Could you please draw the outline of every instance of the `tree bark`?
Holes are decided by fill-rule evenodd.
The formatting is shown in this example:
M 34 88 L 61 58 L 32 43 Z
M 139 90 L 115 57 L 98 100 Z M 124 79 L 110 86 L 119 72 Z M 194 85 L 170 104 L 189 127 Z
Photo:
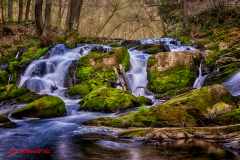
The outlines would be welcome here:
M 119 64 L 120 70 L 121 74 L 122 73 L 125 84 L 127 89 L 130 91 L 130 90 L 127 80 L 125 72 L 125 67 L 121 64 Z
M 189 20 L 188 16 L 187 7 L 186 0 L 181 0 L 183 8 L 182 7 L 183 17 L 183 22 L 184 28 L 188 28 L 189 26 Z
M 8 0 L 8 21 L 11 21 L 12 23 L 13 19 L 13 0 Z
M 65 30 L 68 30 L 66 31 L 70 30 L 69 27 L 70 13 L 71 9 L 71 2 L 67 2 L 70 3 L 69 5 L 68 3 L 68 10 L 66 19 Z
M 4 13 L 3 3 L 2 0 L 1 0 L 1 4 L 2 12 L 2 18 L 3 26 L 5 24 Z
M 77 1 L 79 0 L 71 0 L 70 5 L 70 15 L 68 25 L 68 29 L 67 29 L 69 33 L 71 31 L 73 24 L 75 12 L 75 6 L 77 5 Z
M 117 77 L 117 83 L 120 83 L 122 88 L 127 91 L 127 89 L 125 85 L 121 82 L 120 77 L 116 68 L 114 66 L 114 70 Z
M 42 10 L 43 0 L 36 0 L 35 7 L 35 17 L 36 27 L 38 35 L 42 35 L 43 31 L 43 25 Z
M 74 16 L 72 30 L 73 28 L 76 32 L 78 29 L 79 23 L 79 19 L 81 12 L 83 4 L 83 0 L 78 0 L 77 5 L 75 8 L 75 15 Z
M 62 11 L 62 0 L 59 0 L 59 4 L 58 17 L 58 29 L 61 30 L 62 14 L 61 15 Z
M 45 37 L 48 35 L 51 23 L 51 14 L 52 0 L 46 0 L 45 16 L 44 29 L 44 30 L 42 35 Z
M 31 0 L 28 0 L 27 3 L 25 17 L 25 23 L 28 23 L 29 16 L 29 12 Z
M 23 0 L 19 0 L 19 13 L 18 22 L 22 22 L 23 10 Z

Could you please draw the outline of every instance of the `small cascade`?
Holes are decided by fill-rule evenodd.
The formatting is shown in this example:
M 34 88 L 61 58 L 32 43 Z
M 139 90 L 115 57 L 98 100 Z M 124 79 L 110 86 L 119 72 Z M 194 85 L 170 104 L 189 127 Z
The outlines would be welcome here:
M 111 47 L 103 45 L 82 45 L 74 49 L 67 49 L 63 44 L 59 44 L 59 45 L 54 46 L 51 50 L 47 52 L 45 56 L 39 60 L 33 61 L 28 67 L 24 73 L 21 77 L 21 80 L 18 86 L 27 88 L 31 91 L 42 94 L 47 94 L 57 96 L 63 98 L 61 99 L 66 99 L 64 95 L 65 90 L 64 85 L 65 78 L 68 71 L 69 66 L 73 63 L 71 62 L 78 60 L 83 56 L 89 53 L 95 48 L 99 48 L 100 47 L 107 51 L 108 51 L 112 48 Z M 51 94 L 50 87 L 54 85 L 55 82 L 56 86 L 57 84 L 58 90 L 54 91 L 55 92 Z
M 233 96 L 238 96 L 239 98 L 240 94 L 240 80 L 239 82 L 240 78 L 240 72 L 238 72 L 232 76 L 228 79 L 227 78 L 226 82 L 222 83 L 222 86 L 226 87 Z
M 206 75 L 202 76 L 202 61 L 203 61 L 202 59 L 200 64 L 199 71 L 199 76 L 195 81 L 193 87 L 193 88 L 197 88 L 197 89 L 201 88 L 205 80 L 208 75 Z
M 18 59 L 19 58 L 19 54 L 21 51 L 22 50 L 18 51 L 16 56 L 15 59 Z
M 13 75 L 9 74 L 8 77 L 8 86 L 10 84 L 11 76 Z

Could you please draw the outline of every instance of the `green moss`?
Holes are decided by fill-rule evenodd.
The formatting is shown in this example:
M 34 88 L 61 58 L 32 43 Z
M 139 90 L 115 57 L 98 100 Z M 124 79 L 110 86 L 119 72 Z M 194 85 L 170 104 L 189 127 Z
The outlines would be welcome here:
M 117 63 L 122 64 L 124 67 L 125 65 L 125 70 L 128 71 L 130 70 L 130 56 L 126 48 L 122 47 L 121 47 L 117 49 L 119 50 L 118 51 L 116 56 L 117 60 Z M 112 52 L 114 52 L 114 50 L 109 51 Z
M 188 69 L 183 68 L 185 67 L 179 67 L 163 72 L 153 71 L 149 73 L 149 88 L 152 92 L 157 93 L 164 93 L 170 90 L 172 90 L 178 88 L 183 88 L 191 85 L 191 83 L 195 77 L 194 78 L 194 74 Z
M 239 71 L 240 71 L 240 62 L 237 62 L 227 65 L 221 73 L 221 75 L 220 73 L 217 77 L 216 84 L 219 84 L 223 82 L 228 78 Z
M 77 77 L 79 78 L 83 81 L 85 81 L 92 78 L 93 77 L 94 69 L 93 67 L 82 67 L 78 70 Z
M 34 92 L 30 92 L 28 93 L 27 93 L 21 96 L 17 99 L 18 102 L 23 103 L 29 103 L 34 101 L 40 98 L 41 97 L 43 96 L 38 95 Z
M 8 72 L 6 71 L 0 71 L 0 88 L 4 86 L 8 83 Z
M 138 104 L 138 99 L 134 96 L 132 95 L 128 92 L 124 90 L 120 90 L 112 88 L 101 88 L 95 90 L 90 93 L 80 101 L 80 104 L 82 104 L 81 108 L 85 110 L 95 111 L 114 112 L 128 108 L 133 107 Z
M 0 123 L 5 123 L 10 122 L 9 118 L 1 114 L 0 115 Z
M 141 130 L 143 129 L 139 130 L 136 130 L 124 131 L 120 133 L 119 132 L 119 136 L 144 136 L 146 131 L 148 130 L 145 129 Z
M 6 86 L 5 86 L 3 90 L 1 90 L 0 95 L 0 99 L 1 101 L 4 100 L 15 98 L 16 98 L 28 92 L 29 92 L 29 90 L 25 88 L 20 88 L 20 89 L 15 85 L 11 84 Z
M 216 117 L 216 119 L 214 121 L 219 125 L 224 125 L 235 124 L 239 124 L 240 122 L 240 109 L 237 109 L 230 111 L 221 116 Z
M 111 46 L 109 47 L 120 47 L 119 43 L 117 42 L 115 42 L 107 45 Z
M 41 56 L 45 56 L 43 55 L 52 47 L 50 46 L 43 48 L 38 48 L 38 46 L 34 46 L 34 47 L 27 48 L 29 49 L 24 53 L 23 54 L 20 59 L 21 61 L 21 63 L 26 62 L 31 62 L 33 60 L 39 59 Z
M 84 83 L 82 84 L 70 87 L 69 86 L 69 90 L 67 92 L 68 94 L 73 95 L 81 95 L 79 96 L 84 95 L 85 96 L 90 93 L 90 89 L 89 85 L 85 83 L 84 85 Z
M 62 116 L 66 113 L 66 109 L 65 104 L 59 97 L 48 96 L 37 100 L 31 103 L 26 106 L 19 109 L 12 114 L 13 117 L 21 118 L 24 117 L 37 117 L 42 119 L 45 118 L 49 118 Z

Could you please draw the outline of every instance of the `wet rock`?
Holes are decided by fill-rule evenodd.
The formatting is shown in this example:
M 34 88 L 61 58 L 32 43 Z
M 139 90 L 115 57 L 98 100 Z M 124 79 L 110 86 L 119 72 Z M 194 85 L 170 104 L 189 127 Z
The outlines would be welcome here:
M 181 139 L 185 139 L 186 137 L 184 133 L 178 132 L 172 132 L 168 134 L 168 138 L 176 140 Z
M 194 126 L 211 123 L 212 120 L 218 116 L 223 114 L 234 109 L 238 108 L 237 104 L 239 100 L 238 98 L 232 96 L 230 92 L 226 88 L 219 85 L 216 85 L 208 87 L 204 87 L 200 89 L 194 90 L 184 94 L 178 96 L 162 104 L 152 107 L 156 112 L 156 121 L 165 121 L 171 126 L 179 126 L 183 125 L 190 126 Z
M 0 101 L 14 99 L 12 98 L 16 98 L 28 92 L 29 92 L 29 90 L 25 88 L 17 88 L 19 87 L 13 84 L 10 84 L 8 85 L 4 87 L 3 86 L 1 91 L 0 89 Z
M 240 144 L 238 141 L 234 141 L 230 143 L 223 144 L 223 147 L 229 149 L 233 149 L 237 147 L 237 150 Z
M 217 60 L 215 64 L 216 66 L 216 68 L 218 68 L 225 65 L 235 62 L 240 62 L 240 59 L 237 59 L 233 57 L 224 57 L 224 58 Z
M 215 118 L 214 121 L 216 124 L 221 125 L 226 125 L 235 124 L 239 124 L 240 122 L 240 109 L 237 109 L 230 111 L 222 115 Z
M 5 123 L 1 125 L 0 124 L 0 128 L 15 128 L 19 126 L 14 122 L 7 122 Z
M 208 62 L 210 58 L 211 58 L 216 54 L 214 52 L 210 50 L 207 50 L 203 52 L 204 57 L 204 61 L 207 62 Z
M 48 51 L 47 52 L 44 56 L 44 59 L 48 59 L 49 58 L 57 55 L 61 55 L 64 54 L 65 50 L 67 50 L 67 47 L 63 44 L 60 44 L 56 45 L 53 47 Z
M 189 87 L 193 86 L 196 76 L 197 78 L 196 71 L 199 67 L 201 59 L 201 53 L 198 51 L 180 51 L 178 52 L 163 52 L 150 56 L 148 60 L 148 65 L 147 67 L 149 83 L 149 90 L 155 93 L 159 93 L 162 94 L 168 91 L 173 90 L 177 88 L 182 88 Z
M 219 51 L 221 51 L 229 48 L 231 44 L 232 43 L 226 42 L 220 42 L 219 47 Z
M 201 66 L 202 70 L 202 74 L 203 76 L 210 73 L 211 72 L 211 68 L 206 65 L 207 64 L 202 64 Z M 199 73 L 198 72 L 198 74 L 199 74 Z
M 37 94 L 34 92 L 31 92 L 27 93 L 21 96 L 16 99 L 18 102 L 19 103 L 29 103 L 41 98 L 45 96 L 49 96 L 47 95 L 41 95 Z
M 71 65 L 70 64 L 69 69 L 66 75 L 64 83 L 64 87 L 69 87 L 74 86 L 78 84 L 80 84 L 80 79 L 76 78 L 78 66 L 78 61 L 76 60 L 74 61 L 73 61 Z
M 112 88 L 101 88 L 96 90 L 95 90 L 88 95 L 80 101 L 81 107 L 81 109 L 85 110 L 94 111 L 96 112 L 97 111 L 109 113 L 112 112 L 118 112 L 119 110 L 123 110 L 129 108 L 139 106 L 138 98 L 133 95 L 129 92 L 124 90 L 120 90 Z
M 3 123 L 10 122 L 10 119 L 7 117 L 1 114 L 0 115 L 0 123 Z
M 188 87 L 190 88 L 181 88 L 173 90 L 167 91 L 166 93 L 162 94 L 158 94 L 154 97 L 157 99 L 166 100 L 168 100 L 176 96 L 190 91 L 194 89 L 191 87 L 192 88 Z
M 203 87 L 207 86 L 211 86 L 215 84 L 216 80 L 217 80 L 218 72 L 213 72 L 211 73 L 206 77 L 204 82 L 202 86 Z
M 48 96 L 39 99 L 31 103 L 24 107 L 23 107 L 12 113 L 12 117 L 19 118 L 27 117 L 34 118 L 42 118 L 40 119 L 49 118 L 58 117 L 66 115 L 66 109 L 65 104 L 61 98 L 52 96 Z
M 136 48 L 136 49 L 141 50 L 143 50 L 145 53 L 150 54 L 155 54 L 160 52 L 164 52 L 165 51 L 164 46 L 164 42 L 154 42 L 156 43 L 148 44 L 142 44 L 137 47 Z
M 100 52 L 104 53 L 108 52 L 108 49 L 103 47 L 104 46 L 94 46 L 91 50 L 91 52 Z
M 28 50 L 25 49 L 21 49 L 23 50 L 18 51 L 18 56 L 15 58 L 18 60 L 22 57 L 23 53 L 24 53 Z
M 122 42 L 121 45 L 122 46 L 128 48 L 136 47 L 137 46 L 141 44 L 141 41 L 139 40 L 126 40 Z

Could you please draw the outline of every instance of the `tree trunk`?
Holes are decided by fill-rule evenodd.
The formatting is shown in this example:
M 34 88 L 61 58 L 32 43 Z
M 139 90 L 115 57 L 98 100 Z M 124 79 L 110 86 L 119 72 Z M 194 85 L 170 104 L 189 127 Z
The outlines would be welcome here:
M 77 1 L 80 1 L 78 0 L 71 0 L 70 5 L 70 15 L 68 25 L 68 32 L 70 32 L 72 28 L 74 19 L 75 12 L 75 8 L 77 5 Z
M 12 23 L 13 19 L 13 0 L 8 0 L 8 21 L 11 21 Z
M 23 10 L 23 0 L 19 0 L 19 13 L 18 22 L 22 22 Z
M 29 16 L 29 12 L 31 0 L 28 0 L 27 3 L 26 10 L 25 19 L 25 23 L 28 23 Z
M 81 12 L 83 4 L 83 0 L 78 0 L 77 2 L 77 6 L 75 8 L 75 15 L 74 16 L 72 30 L 73 28 L 76 32 L 78 29 L 79 23 L 79 19 Z
M 65 30 L 70 30 L 69 27 L 69 25 L 70 14 L 71 8 L 71 2 L 67 2 L 70 3 L 69 5 L 68 3 L 68 10 L 66 20 L 65 26 Z
M 36 27 L 38 35 L 42 35 L 43 31 L 43 25 L 42 10 L 43 0 L 36 0 L 35 7 L 35 17 Z
M 183 22 L 184 28 L 188 28 L 189 24 L 189 20 L 187 11 L 187 7 L 186 0 L 181 0 L 183 8 L 182 7 L 183 17 Z
M 58 17 L 58 29 L 61 30 L 62 16 L 61 12 L 62 14 L 62 0 L 59 0 L 59 4 Z
M 5 24 L 4 15 L 4 11 L 3 4 L 2 0 L 1 0 L 1 4 L 2 12 L 2 18 L 3 26 Z
M 50 28 L 51 22 L 51 14 L 52 0 L 46 0 L 45 16 L 44 28 L 43 35 L 44 36 L 46 37 L 48 34 Z

